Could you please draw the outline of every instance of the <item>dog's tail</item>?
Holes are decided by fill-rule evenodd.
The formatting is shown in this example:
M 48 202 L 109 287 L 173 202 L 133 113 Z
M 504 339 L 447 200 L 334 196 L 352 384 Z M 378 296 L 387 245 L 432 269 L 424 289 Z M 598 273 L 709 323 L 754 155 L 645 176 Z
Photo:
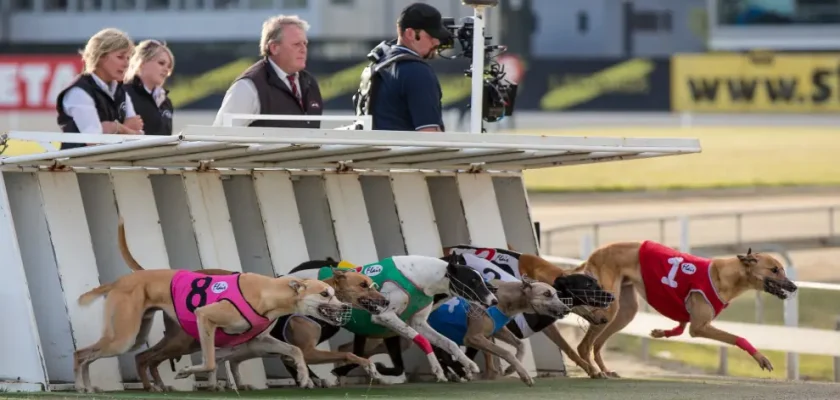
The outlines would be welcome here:
M 145 270 L 137 261 L 132 255 L 128 248 L 125 234 L 124 221 L 122 216 L 119 217 L 118 234 L 118 241 L 119 247 L 121 254 L 129 268 L 135 271 L 140 271 Z
M 113 284 L 106 284 L 97 287 L 81 295 L 78 300 L 79 305 L 85 306 L 89 304 L 97 298 L 105 295 L 113 288 Z

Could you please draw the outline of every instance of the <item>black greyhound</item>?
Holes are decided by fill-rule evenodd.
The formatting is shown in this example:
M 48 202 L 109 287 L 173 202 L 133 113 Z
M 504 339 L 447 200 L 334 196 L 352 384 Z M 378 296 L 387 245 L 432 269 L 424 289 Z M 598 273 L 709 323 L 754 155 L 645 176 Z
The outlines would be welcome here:
M 582 274 L 571 274 L 556 279 L 553 285 L 560 297 L 572 297 L 572 307 L 579 306 L 590 306 L 600 308 L 605 308 L 614 300 L 614 296 L 602 288 L 595 278 Z M 402 344 L 399 336 L 387 338 L 383 341 L 394 367 L 388 367 L 380 363 L 376 363 L 377 371 L 383 376 L 401 376 L 405 370 L 402 355 Z M 555 323 L 559 319 L 548 316 L 528 313 L 523 313 L 524 322 L 532 332 L 536 333 Z M 465 377 L 465 371 L 461 365 L 441 349 L 432 346 L 441 365 L 445 370 L 449 369 L 461 377 Z M 363 358 L 367 336 L 355 335 L 353 345 L 353 353 Z M 516 320 L 511 320 L 506 326 L 517 338 L 522 340 L 525 336 Z M 332 370 L 336 376 L 345 376 L 358 365 L 348 364 Z M 450 262 L 466 264 L 463 256 L 452 254 L 441 258 Z M 472 360 L 477 355 L 478 349 L 467 347 L 466 355 Z M 435 296 L 435 303 L 446 300 L 448 296 Z M 597 321 L 601 323 L 606 321 Z
M 449 263 L 450 292 L 458 296 L 483 304 L 491 292 L 492 285 L 488 285 L 480 274 L 470 267 L 459 261 L 463 261 L 462 257 L 456 258 L 440 258 Z M 318 343 L 326 341 L 336 335 L 342 328 L 317 319 L 312 319 L 321 326 L 321 332 Z M 328 265 L 314 261 L 306 262 L 296 267 L 289 272 L 291 274 L 300 271 L 318 269 L 325 266 L 335 266 L 339 264 L 329 257 L 330 264 Z M 279 318 L 277 323 L 271 332 L 271 336 L 286 342 L 284 331 L 286 320 L 292 316 L 285 316 Z M 297 383 L 297 372 L 290 360 L 283 359 L 283 365 Z M 376 363 L 377 370 L 389 368 L 380 363 Z M 310 368 L 309 373 L 313 378 L 318 376 Z M 450 297 L 446 295 L 436 295 L 435 300 L 441 297 Z M 342 370 L 348 366 L 343 366 L 335 370 Z M 396 336 L 398 345 L 400 336 Z M 347 374 L 353 369 L 347 368 Z M 352 368 L 357 364 L 351 364 Z

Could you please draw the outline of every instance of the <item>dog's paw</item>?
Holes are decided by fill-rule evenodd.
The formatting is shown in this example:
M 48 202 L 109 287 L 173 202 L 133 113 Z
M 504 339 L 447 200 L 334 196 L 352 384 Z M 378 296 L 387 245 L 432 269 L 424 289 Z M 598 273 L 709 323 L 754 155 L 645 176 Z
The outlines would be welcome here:
M 104 392 L 100 387 L 94 386 L 92 386 L 88 388 L 88 393 L 100 393 Z
M 608 371 L 604 374 L 609 378 L 621 378 L 621 376 L 614 371 Z
M 184 369 L 179 370 L 177 374 L 175 375 L 174 379 L 183 379 L 188 377 L 192 375 L 193 374 L 189 367 L 182 368 Z
M 766 371 L 771 372 L 773 371 L 773 367 L 771 362 L 762 354 L 760 352 L 756 352 L 753 356 L 753 357 L 756 361 L 761 369 L 764 370 L 768 370 Z
M 607 379 L 607 375 L 603 372 L 592 372 L 594 373 L 590 374 L 590 378 L 595 379 Z
M 480 368 L 479 367 L 475 362 L 469 359 L 466 359 L 467 363 L 465 366 L 473 373 L 478 373 L 480 372 Z
M 448 380 L 446 375 L 444 372 L 443 368 L 438 364 L 431 366 L 431 370 L 432 374 L 436 377 L 436 381 L 439 382 L 447 382 Z
M 301 380 L 299 384 L 300 389 L 301 388 L 308 389 L 312 389 L 315 387 L 314 383 L 311 378 L 307 377 L 307 378 Z
M 527 375 L 523 376 L 522 375 L 521 379 L 527 386 L 532 387 L 534 384 L 534 380 L 531 376 Z
M 503 376 L 507 376 L 515 372 L 516 372 L 516 368 L 512 366 L 509 366 L 504 370 L 503 375 Z
M 176 389 L 174 388 L 175 387 L 170 385 L 167 385 L 163 386 L 163 392 L 176 392 Z
M 654 329 L 650 331 L 650 336 L 654 338 L 662 338 L 666 337 L 666 334 L 664 330 L 660 329 Z
M 214 392 L 225 392 L 226 390 L 226 383 L 221 381 L 213 385 L 211 385 L 207 387 L 207 391 Z

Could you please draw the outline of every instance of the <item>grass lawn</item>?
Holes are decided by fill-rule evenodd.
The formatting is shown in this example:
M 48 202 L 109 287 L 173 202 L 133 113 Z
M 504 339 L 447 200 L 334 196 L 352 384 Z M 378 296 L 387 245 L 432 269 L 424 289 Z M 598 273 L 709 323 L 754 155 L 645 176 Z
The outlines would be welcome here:
M 85 395 L 73 393 L 57 393 L 33 395 L 28 398 L 58 399 L 62 398 L 77 399 L 148 399 L 189 400 L 219 398 L 326 399 L 416 399 L 420 400 L 459 399 L 506 400 L 516 396 L 533 400 L 552 399 L 575 400 L 680 400 L 717 398 L 726 400 L 769 398 L 800 398 L 812 400 L 835 399 L 840 385 L 810 384 L 783 382 L 765 380 L 737 381 L 709 378 L 636 379 L 593 380 L 586 378 L 557 378 L 553 379 L 537 379 L 536 384 L 529 388 L 518 380 L 508 379 L 491 382 L 447 383 L 422 383 L 398 385 L 387 387 L 348 387 L 310 390 L 288 389 L 278 389 L 250 392 L 242 392 L 237 396 L 235 392 L 217 393 L 203 392 L 156 394 L 135 391 L 92 395 Z M 4 394 L 0 398 L 26 399 L 27 395 Z
M 532 191 L 593 191 L 648 189 L 716 188 L 747 186 L 833 185 L 840 184 L 840 163 L 836 160 L 840 151 L 840 129 L 824 128 L 763 127 L 702 127 L 684 128 L 653 127 L 649 128 L 572 129 L 560 131 L 538 131 L 522 130 L 518 133 L 566 136 L 651 137 L 676 137 L 699 138 L 703 153 L 655 158 L 531 170 L 525 172 L 525 184 Z
M 717 373 L 719 363 L 719 347 L 675 342 L 666 340 L 650 339 L 649 356 L 654 359 L 676 361 L 686 365 L 702 369 L 709 373 Z M 804 327 L 833 330 L 840 315 L 840 292 L 808 289 L 800 289 L 798 296 L 800 304 L 799 308 L 800 326 Z M 761 351 L 772 363 L 775 370 L 771 373 L 761 370 L 750 356 L 733 345 L 728 351 L 729 361 L 729 375 L 739 377 L 771 377 L 781 379 L 786 378 L 786 353 L 772 351 Z M 831 381 L 834 377 L 832 356 L 800 355 L 800 375 L 802 379 Z M 756 320 L 755 296 L 753 292 L 737 299 L 720 315 L 719 320 L 741 322 L 751 322 Z M 766 325 L 783 325 L 782 302 L 766 293 L 762 293 L 764 304 L 763 320 Z M 624 335 L 617 335 L 607 344 L 610 348 L 635 354 L 641 354 L 641 338 Z M 665 351 L 669 357 L 663 357 Z

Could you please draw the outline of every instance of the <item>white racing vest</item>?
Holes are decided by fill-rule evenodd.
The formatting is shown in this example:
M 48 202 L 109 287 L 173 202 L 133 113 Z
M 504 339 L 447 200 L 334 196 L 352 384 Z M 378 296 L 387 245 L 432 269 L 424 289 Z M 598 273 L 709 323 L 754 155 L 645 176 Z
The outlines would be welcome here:
M 497 279 L 506 282 L 521 282 L 521 279 L 514 276 L 503 268 L 484 258 L 478 256 L 471 252 L 460 249 L 463 252 L 458 252 L 453 248 L 453 253 L 460 254 L 463 258 L 467 266 L 472 268 L 484 276 L 485 280 L 489 280 Z M 523 338 L 527 338 L 535 333 L 527 323 L 523 314 L 519 313 L 512 319 L 517 325 L 522 333 Z M 518 272 L 518 260 L 510 256 L 506 255 L 507 257 L 516 261 L 516 267 L 514 271 Z M 483 254 L 489 254 L 488 251 Z
M 517 280 L 521 280 L 521 275 L 519 269 L 519 259 L 520 253 L 508 250 L 493 248 L 486 248 L 467 245 L 458 245 L 450 248 L 450 253 L 461 255 L 469 254 L 488 261 L 507 272 L 509 275 L 513 275 Z

